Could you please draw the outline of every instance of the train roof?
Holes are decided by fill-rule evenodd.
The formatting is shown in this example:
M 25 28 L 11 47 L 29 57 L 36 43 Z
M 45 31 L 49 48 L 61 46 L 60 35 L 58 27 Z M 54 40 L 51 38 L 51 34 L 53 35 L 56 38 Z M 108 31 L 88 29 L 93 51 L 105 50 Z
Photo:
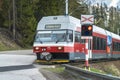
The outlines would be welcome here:
M 108 36 L 112 36 L 110 37 L 120 40 L 120 36 L 116 34 L 104 29 L 97 26 L 93 25 L 93 32 L 94 32 Z
M 61 29 L 72 29 L 72 30 L 77 28 L 75 27 L 81 27 L 80 22 L 80 20 L 74 17 L 70 16 L 46 16 L 48 17 L 43 17 L 39 22 L 37 28 L 37 30 L 44 30 L 46 25 L 49 24 L 47 25 L 52 24 L 61 24 Z
M 74 17 L 70 16 L 61 15 L 59 16 L 47 16 L 42 18 L 39 22 L 37 28 L 37 30 L 44 30 L 45 29 L 45 25 L 48 24 L 61 24 L 63 30 L 64 29 L 70 29 L 75 30 L 77 26 L 78 27 L 81 27 L 81 23 L 80 19 L 78 19 Z M 93 32 L 94 32 L 108 36 L 108 35 L 112 37 L 113 38 L 120 40 L 120 36 L 111 32 L 99 27 L 95 25 L 93 25 Z

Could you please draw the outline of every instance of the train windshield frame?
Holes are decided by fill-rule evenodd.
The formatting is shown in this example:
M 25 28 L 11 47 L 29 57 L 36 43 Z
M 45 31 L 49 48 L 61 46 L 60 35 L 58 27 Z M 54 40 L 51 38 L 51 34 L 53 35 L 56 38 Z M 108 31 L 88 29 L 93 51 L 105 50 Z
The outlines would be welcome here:
M 38 30 L 35 38 L 35 42 L 45 43 L 48 42 L 56 42 L 54 43 L 63 42 L 73 42 L 73 31 L 71 30 L 40 30 L 39 32 Z

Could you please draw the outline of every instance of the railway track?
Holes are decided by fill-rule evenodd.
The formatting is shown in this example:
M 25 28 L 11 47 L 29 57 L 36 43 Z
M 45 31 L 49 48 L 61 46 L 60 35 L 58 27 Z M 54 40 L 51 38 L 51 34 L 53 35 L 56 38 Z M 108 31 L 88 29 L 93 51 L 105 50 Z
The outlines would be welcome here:
M 89 64 L 95 63 L 108 62 L 116 61 L 120 60 L 120 59 L 99 59 L 101 60 L 97 59 L 95 60 L 89 60 Z M 71 62 L 67 64 L 72 65 L 80 65 L 78 64 L 84 65 L 85 63 L 85 61 L 77 61 L 75 62 Z
M 63 65 L 65 68 L 65 70 L 73 75 L 76 75 L 84 80 L 120 80 L 120 77 L 118 77 L 110 75 L 103 74 L 90 71 L 82 69 L 83 68 L 79 68 L 75 66 L 72 66 L 68 64 L 63 64 Z
M 54 68 L 57 68 L 62 66 L 63 67 L 64 65 L 65 69 L 65 73 L 66 71 L 70 76 L 72 73 L 73 76 L 77 76 L 77 79 L 84 80 L 120 80 L 120 78 L 118 77 L 116 77 L 109 75 L 102 74 L 93 72 L 86 70 L 85 70 L 82 68 L 80 68 L 81 66 L 84 67 L 84 61 L 79 61 L 77 62 L 76 62 L 72 63 L 74 62 L 70 63 L 64 63 L 60 64 L 62 63 L 46 64 L 47 63 L 41 65 L 54 66 Z M 105 62 L 110 62 L 111 61 L 112 64 L 112 61 L 118 61 L 114 59 L 115 60 L 111 59 L 111 60 L 102 60 L 90 61 L 90 65 L 91 64 L 95 63 L 94 64 Z

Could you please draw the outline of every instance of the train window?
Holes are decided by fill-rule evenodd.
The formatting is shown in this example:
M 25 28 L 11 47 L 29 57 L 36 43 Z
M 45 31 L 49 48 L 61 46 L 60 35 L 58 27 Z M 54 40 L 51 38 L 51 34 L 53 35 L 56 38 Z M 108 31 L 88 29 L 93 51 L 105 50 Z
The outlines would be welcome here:
M 98 36 L 97 39 L 97 50 L 101 49 L 100 48 L 100 46 L 98 45 L 100 45 Z
M 116 51 L 116 43 L 114 41 L 114 51 Z
M 116 46 L 118 46 L 117 43 L 118 42 L 114 43 L 117 45 L 115 46 L 117 48 L 115 49 L 117 52 L 118 47 Z
M 103 45 L 103 38 L 101 38 L 101 50 L 104 50 Z
M 99 38 L 99 50 L 102 50 L 102 40 L 103 39 Z
M 116 41 L 114 44 L 114 51 L 116 51 Z
M 93 49 L 96 50 L 105 50 L 106 48 L 106 40 L 102 38 L 93 36 Z
M 97 37 L 93 36 L 93 49 L 97 50 Z
M 118 43 L 118 51 L 120 51 L 120 43 Z
M 95 44 L 96 46 L 96 38 L 97 37 L 93 36 L 93 49 L 96 49 Z
M 106 41 L 107 40 L 103 39 L 103 50 L 106 50 Z
M 80 32 L 75 32 L 75 42 L 80 42 L 80 36 L 81 36 Z
M 114 50 L 114 41 L 113 43 L 113 52 Z
M 114 42 L 114 51 L 117 51 L 117 44 L 118 43 Z
M 117 43 L 117 51 L 119 51 L 119 43 Z
M 119 44 L 119 52 L 120 50 L 120 42 Z
M 119 47 L 119 46 L 117 41 L 117 52 Z
M 119 44 L 119 43 L 117 41 L 117 51 L 119 51 L 119 47 L 120 49 Z
M 118 51 L 118 43 L 116 41 L 116 51 Z
M 116 44 L 116 51 L 118 51 L 118 41 Z
M 104 49 L 103 45 L 104 46 L 103 42 L 104 44 L 104 39 L 102 38 L 100 38 L 101 50 L 105 50 Z
M 118 44 L 118 52 L 119 50 L 119 42 Z

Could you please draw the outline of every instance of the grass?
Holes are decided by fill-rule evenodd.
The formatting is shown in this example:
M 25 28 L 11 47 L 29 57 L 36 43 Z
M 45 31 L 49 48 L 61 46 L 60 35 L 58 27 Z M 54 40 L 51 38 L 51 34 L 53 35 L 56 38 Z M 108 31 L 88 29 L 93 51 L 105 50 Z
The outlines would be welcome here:
M 21 48 L 13 43 L 10 44 L 15 45 L 13 47 L 9 46 L 6 45 L 1 42 L 0 43 L 0 51 L 12 50 L 16 50 Z
M 120 71 L 119 70 L 115 65 L 111 64 L 108 68 L 108 66 L 105 66 L 105 72 L 108 74 L 110 74 L 114 76 L 120 76 Z
M 100 65 L 96 67 L 94 64 L 94 67 L 91 68 L 91 71 L 103 74 L 109 74 L 115 76 L 120 76 L 120 71 L 117 67 L 117 66 L 114 65 L 116 64 L 111 63 L 104 65 L 102 65 L 98 64 Z
M 63 67 L 58 67 L 54 68 L 43 68 L 45 69 L 56 73 L 60 73 L 64 71 L 66 69 Z
M 97 73 L 104 73 L 105 75 L 105 72 L 101 70 L 95 68 L 91 68 L 90 70 Z
M 6 48 L 4 44 L 0 43 L 0 52 L 2 50 L 6 50 Z
M 1 29 L 0 34 L 0 51 L 13 50 L 21 49 L 20 48 L 20 46 L 16 44 L 16 42 L 12 39 L 11 35 L 12 37 L 12 34 L 9 30 L 5 29 Z
M 54 75 L 56 76 L 64 78 L 61 80 L 85 80 L 79 77 L 77 76 L 79 75 L 68 73 L 70 72 L 65 71 L 65 67 L 57 66 L 59 67 L 51 68 L 42 68 L 44 69 L 54 73 L 58 75 Z
M 0 34 L 0 51 L 13 50 L 20 49 L 20 47 L 13 41 L 9 39 L 8 39 Z

